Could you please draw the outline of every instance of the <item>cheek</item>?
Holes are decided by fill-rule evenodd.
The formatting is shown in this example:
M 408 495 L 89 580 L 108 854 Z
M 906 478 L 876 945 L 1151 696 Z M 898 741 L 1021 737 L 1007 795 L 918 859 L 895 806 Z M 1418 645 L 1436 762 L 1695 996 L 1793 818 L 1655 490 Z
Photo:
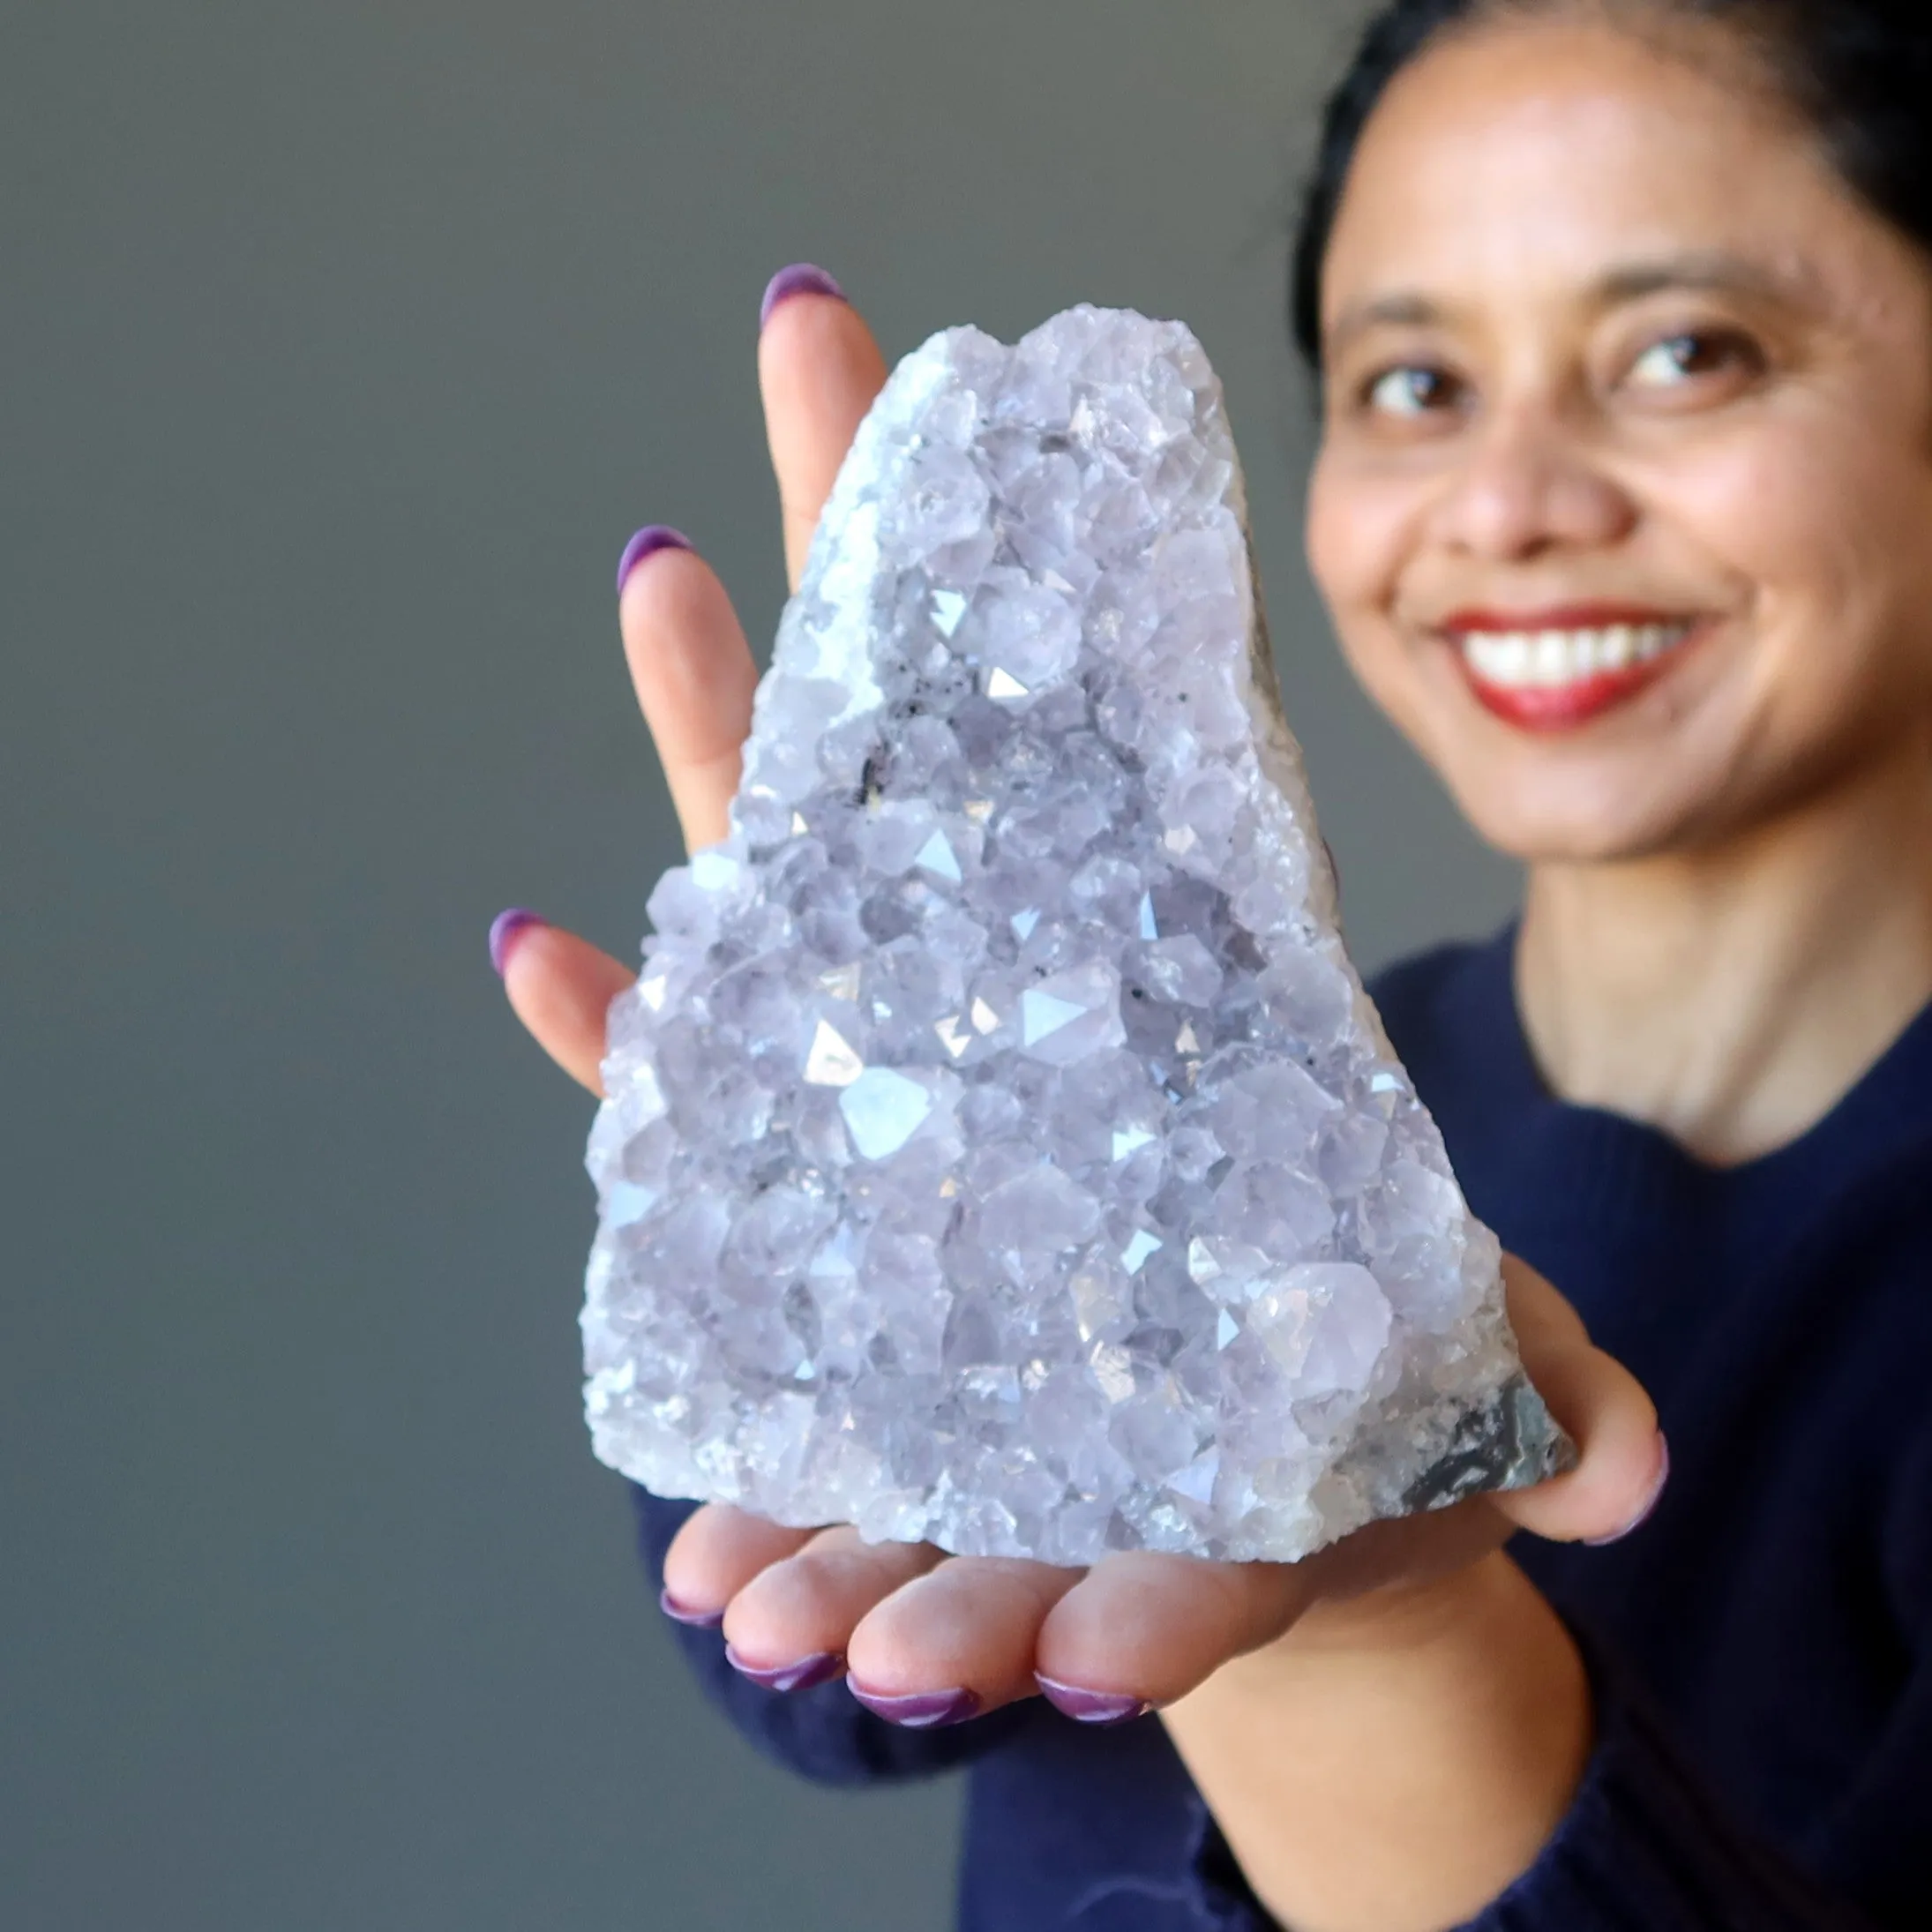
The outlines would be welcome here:
M 1370 528 L 1369 501 L 1373 494 L 1329 447 L 1323 446 L 1310 472 L 1305 528 L 1305 549 L 1312 573 L 1325 599 L 1337 610 L 1357 603 L 1372 595 L 1377 544 Z
M 1793 421 L 1674 462 L 1652 495 L 1673 523 L 1727 575 L 1773 660 L 1781 647 L 1837 661 L 1841 669 L 1916 627 L 1908 619 L 1932 595 L 1932 464 L 1924 453 L 1861 423 Z
M 1421 741 L 1432 707 L 1418 683 L 1418 660 L 1398 621 L 1402 588 L 1421 550 L 1434 484 L 1427 476 L 1396 474 L 1323 453 L 1311 475 L 1305 535 L 1309 568 L 1326 605 L 1345 661 L 1369 696 L 1407 736 Z
M 1386 624 L 1403 573 L 1414 546 L 1418 490 L 1412 483 L 1371 474 L 1324 453 L 1311 475 L 1305 536 L 1307 559 L 1314 579 L 1352 654 L 1354 634 Z
M 1862 763 L 1904 727 L 1916 735 L 1932 701 L 1932 465 L 1907 438 L 1868 415 L 1825 419 L 1815 413 L 1675 454 L 1645 488 L 1653 528 L 1697 578 L 1716 571 L 1740 621 L 1730 653 L 1658 775 L 1662 782 L 1726 793 L 1743 813 Z

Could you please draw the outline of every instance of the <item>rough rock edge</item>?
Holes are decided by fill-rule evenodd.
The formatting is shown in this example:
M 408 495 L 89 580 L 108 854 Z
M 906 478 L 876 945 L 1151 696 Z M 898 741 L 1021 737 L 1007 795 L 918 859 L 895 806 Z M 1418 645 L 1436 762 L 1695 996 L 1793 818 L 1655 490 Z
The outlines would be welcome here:
M 1228 1561 L 1296 1561 L 1377 1518 L 1443 1508 L 1473 1494 L 1530 1486 L 1576 1464 L 1576 1449 L 1523 1371 L 1505 1312 L 1499 1269 L 1474 1320 L 1517 1361 L 1517 1371 L 1479 1406 L 1447 1410 L 1430 1419 L 1437 1441 L 1431 1463 L 1401 1492 L 1395 1509 L 1374 1506 L 1365 1492 L 1388 1487 L 1373 1478 L 1396 1450 L 1386 1429 L 1368 1428 L 1337 1456 L 1322 1486 L 1329 1492 L 1323 1511 L 1337 1524 L 1328 1536 L 1295 1552 L 1232 1550 Z M 857 625 L 839 627 L 857 647 L 840 663 L 814 648 L 809 663 L 798 663 L 805 610 L 824 601 L 823 582 L 838 558 L 842 532 L 875 476 L 887 411 L 876 406 L 863 421 L 826 505 L 796 593 L 780 620 L 771 665 L 754 698 L 753 736 L 723 849 L 745 856 L 738 805 L 757 783 L 753 756 L 773 674 L 782 668 L 803 676 L 839 678 L 851 696 L 827 731 L 883 703 Z M 1240 695 L 1253 727 L 1257 767 L 1300 827 L 1311 833 L 1317 824 L 1302 757 L 1285 717 L 1254 558 L 1243 467 L 1230 433 L 1228 502 L 1242 530 L 1247 580 L 1248 680 Z M 1335 964 L 1351 990 L 1353 1019 L 1393 1067 L 1401 1064 L 1343 940 L 1335 873 L 1319 835 L 1310 837 L 1309 918 L 1302 922 L 1301 939 Z M 897 365 L 879 401 L 898 409 L 913 401 L 901 391 L 933 380 L 955 340 L 995 341 L 968 326 L 939 332 Z M 762 1505 L 771 1518 L 804 1528 L 825 1520 L 805 1496 L 794 1511 Z M 685 1493 L 730 1501 L 733 1485 L 696 1471 Z M 962 1539 L 944 1546 L 961 1554 L 1030 1555 L 1019 1547 L 966 1546 Z M 944 1478 L 923 1507 L 899 1512 L 925 1516 L 927 1532 L 947 1486 Z M 1495 1246 L 1494 1235 L 1464 1202 L 1469 1237 Z M 1217 403 L 1225 423 L 1225 401 L 1216 376 Z M 1192 332 L 1175 323 L 1187 343 L 1201 349 Z M 1412 1428 L 1420 1418 L 1398 1418 Z

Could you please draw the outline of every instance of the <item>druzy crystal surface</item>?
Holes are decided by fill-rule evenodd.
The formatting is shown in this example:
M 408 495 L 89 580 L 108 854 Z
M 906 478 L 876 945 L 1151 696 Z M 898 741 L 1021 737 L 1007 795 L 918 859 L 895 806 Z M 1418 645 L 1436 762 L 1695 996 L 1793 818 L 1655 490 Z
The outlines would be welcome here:
M 656 886 L 641 979 L 612 1007 L 603 1105 L 588 1149 L 601 1209 L 582 1322 L 595 1452 L 658 1494 L 723 1500 L 791 1524 L 851 1521 L 867 1536 L 1081 1564 L 1134 1546 L 1233 1559 L 1294 1559 L 1367 1522 L 1548 1474 L 1568 1448 L 1522 1373 L 1502 1307 L 1496 1240 L 1466 1209 L 1435 1128 L 1396 1059 L 1339 939 L 1331 875 L 1277 693 L 1247 542 L 1242 481 L 1217 378 L 1184 326 L 1083 306 L 1007 347 L 970 328 L 940 333 L 898 366 L 845 461 L 761 685 L 730 835 Z

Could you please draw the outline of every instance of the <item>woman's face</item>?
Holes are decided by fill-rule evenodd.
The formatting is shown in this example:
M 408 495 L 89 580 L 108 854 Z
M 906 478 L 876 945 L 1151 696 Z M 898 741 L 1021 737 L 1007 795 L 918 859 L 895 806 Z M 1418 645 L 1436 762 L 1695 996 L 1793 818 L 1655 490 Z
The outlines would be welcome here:
M 1932 718 L 1932 270 L 1920 252 L 1851 194 L 1802 129 L 1718 41 L 1692 59 L 1606 25 L 1555 18 L 1481 27 L 1434 47 L 1397 78 L 1367 127 L 1340 207 L 1323 280 L 1327 413 L 1309 510 L 1308 554 L 1353 669 L 1490 841 L 1531 860 L 1608 859 L 1711 843 L 1801 803 L 1921 736 Z

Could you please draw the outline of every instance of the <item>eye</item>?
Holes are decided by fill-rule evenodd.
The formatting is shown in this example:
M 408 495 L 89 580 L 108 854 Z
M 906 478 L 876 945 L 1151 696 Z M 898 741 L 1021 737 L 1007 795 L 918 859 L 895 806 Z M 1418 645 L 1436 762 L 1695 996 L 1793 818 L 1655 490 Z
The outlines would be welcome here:
M 1427 365 L 1400 365 L 1380 373 L 1363 386 L 1364 406 L 1375 414 L 1401 420 L 1414 421 L 1453 407 L 1461 394 L 1461 386 L 1453 376 Z
M 1728 330 L 1685 331 L 1652 343 L 1634 360 L 1627 379 L 1635 386 L 1651 389 L 1678 387 L 1697 379 L 1755 372 L 1762 366 L 1762 356 L 1749 338 Z

